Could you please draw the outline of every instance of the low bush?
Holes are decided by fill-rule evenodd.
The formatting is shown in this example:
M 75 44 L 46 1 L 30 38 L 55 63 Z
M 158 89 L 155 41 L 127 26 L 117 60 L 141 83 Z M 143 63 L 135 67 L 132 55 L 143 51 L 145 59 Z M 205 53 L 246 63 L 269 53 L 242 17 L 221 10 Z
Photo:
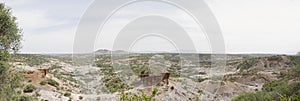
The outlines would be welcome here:
M 28 95 L 22 94 L 18 94 L 20 95 L 16 95 L 10 100 L 15 101 L 38 101 L 38 99 Z
M 59 83 L 52 79 L 48 78 L 47 79 L 47 83 L 50 85 L 55 87 L 59 86 Z
M 50 72 L 52 70 L 59 69 L 63 68 L 61 67 L 63 66 L 53 65 L 49 68 Z
M 245 60 L 244 61 L 237 65 L 237 69 L 240 69 L 240 73 L 241 72 L 245 70 L 247 70 L 258 62 L 258 59 L 254 58 Z
M 72 95 L 71 94 L 70 92 L 66 92 L 65 91 L 64 96 L 68 97 Z
M 135 93 L 129 92 L 127 93 L 121 92 L 120 101 L 153 101 L 153 98 L 158 91 L 155 91 L 155 88 L 153 92 L 152 90 L 152 95 L 148 96 L 149 95 L 145 94 L 143 90 L 137 90 L 140 92 Z
M 82 100 L 84 98 L 81 96 L 79 96 L 79 99 Z
M 42 81 L 38 84 L 43 85 L 47 84 L 47 81 Z
M 26 85 L 23 91 L 25 93 L 30 93 L 34 91 L 35 89 L 36 91 L 36 87 L 34 85 L 30 84 L 28 85 Z
M 195 80 L 198 82 L 202 82 L 208 79 L 209 78 L 199 78 Z

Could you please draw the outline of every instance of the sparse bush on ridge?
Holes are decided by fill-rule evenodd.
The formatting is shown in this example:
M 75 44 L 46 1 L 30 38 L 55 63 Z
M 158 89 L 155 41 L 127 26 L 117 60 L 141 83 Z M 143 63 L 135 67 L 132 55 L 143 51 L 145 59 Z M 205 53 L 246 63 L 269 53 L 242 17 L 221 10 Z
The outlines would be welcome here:
M 196 81 L 198 82 L 202 82 L 206 80 L 208 80 L 208 78 L 197 78 Z
M 47 81 L 42 81 L 38 84 L 42 85 L 46 85 L 47 83 Z
M 64 96 L 68 97 L 72 95 L 71 94 L 70 92 L 66 92 L 65 91 Z
M 82 100 L 84 98 L 81 96 L 79 96 L 79 100 Z
M 52 70 L 59 69 L 63 68 L 61 67 L 63 66 L 53 65 L 49 68 L 50 72 Z
M 113 67 L 110 65 L 112 65 L 110 60 L 112 60 L 109 57 L 105 56 L 101 57 L 98 57 L 98 59 L 100 60 L 96 61 L 96 65 L 106 69 L 101 70 L 100 74 L 101 73 L 104 76 L 102 80 L 103 80 L 104 85 L 108 88 L 109 92 L 113 92 L 111 93 L 118 92 L 123 90 L 127 90 L 132 88 L 128 86 L 128 85 L 121 81 L 121 79 L 114 73 L 113 72 Z M 105 63 L 102 61 L 106 61 Z
M 14 54 L 16 55 L 12 55 L 12 60 L 16 61 L 17 62 L 23 62 L 30 66 L 37 66 L 50 61 L 47 59 L 48 57 L 43 55 L 29 54 Z
M 59 86 L 59 83 L 52 79 L 48 78 L 46 80 L 48 84 L 55 87 Z
M 251 58 L 253 59 L 249 59 L 245 60 L 239 64 L 238 63 L 237 69 L 241 70 L 239 71 L 241 72 L 248 69 L 257 63 L 259 61 L 255 58 Z
M 28 85 L 26 85 L 23 91 L 25 93 L 30 93 L 34 91 L 35 89 L 36 91 L 36 87 L 34 85 L 30 84 Z

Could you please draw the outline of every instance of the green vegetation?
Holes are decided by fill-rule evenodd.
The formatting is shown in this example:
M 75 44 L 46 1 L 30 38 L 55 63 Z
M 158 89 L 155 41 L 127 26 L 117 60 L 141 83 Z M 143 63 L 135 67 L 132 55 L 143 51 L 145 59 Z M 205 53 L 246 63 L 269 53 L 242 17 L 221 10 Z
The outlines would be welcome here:
M 240 60 L 228 60 L 226 63 L 227 66 L 238 65 L 240 62 Z
M 270 96 L 270 93 L 267 93 L 259 91 L 260 92 L 252 93 L 245 93 L 241 94 L 237 97 L 234 98 L 233 101 L 272 101 L 273 98 L 271 94 Z
M 300 77 L 300 66 L 298 60 L 299 62 L 300 58 L 298 57 L 293 57 L 291 63 L 296 66 L 292 68 L 287 72 L 280 72 L 280 75 L 281 79 L 273 81 L 268 82 L 264 84 L 262 90 L 260 91 L 248 93 L 245 93 L 241 94 L 233 99 L 233 101 L 299 101 L 300 99 L 300 81 L 299 83 Z
M 275 81 L 265 84 L 262 91 L 260 91 L 253 93 L 244 93 L 240 95 L 239 96 L 234 98 L 233 101 L 280 101 L 299 101 L 300 95 L 300 82 L 296 82 L 289 84 L 288 85 L 286 81 Z
M 52 86 L 57 87 L 59 86 L 59 83 L 52 79 L 48 78 L 46 80 L 48 84 Z
M 170 73 L 170 77 L 172 77 L 176 78 L 180 77 L 180 71 L 181 67 L 177 64 L 173 65 L 172 63 L 171 67 L 168 68 L 168 72 Z
M 1 84 L 0 91 L 0 101 L 8 101 L 15 97 L 18 100 L 17 98 L 20 98 L 20 94 L 16 92 L 16 88 L 20 88 L 21 84 L 20 83 L 22 79 L 21 77 L 16 70 L 12 69 L 10 65 L 8 63 L 10 60 L 10 52 L 16 53 L 19 49 L 21 44 L 21 40 L 22 34 L 21 36 L 21 31 L 16 22 L 16 17 L 12 16 L 11 11 L 11 10 L 2 3 L 0 3 L 0 30 L 0 86 Z
M 69 97 L 71 96 L 71 93 L 70 92 L 66 92 L 65 91 L 64 96 Z
M 23 91 L 25 93 L 30 93 L 34 91 L 35 89 L 36 91 L 36 87 L 34 85 L 30 84 L 28 85 L 26 85 Z
M 49 68 L 50 72 L 52 70 L 59 69 L 63 68 L 61 67 L 63 66 L 53 65 Z
M 47 83 L 47 81 L 42 81 L 38 84 L 42 85 L 46 85 Z
M 12 60 L 14 60 L 16 62 L 23 62 L 30 66 L 37 66 L 50 61 L 48 59 L 47 60 L 48 56 L 41 55 L 31 54 L 15 54 L 13 55 L 12 56 Z
M 22 94 L 18 94 L 20 95 L 16 95 L 12 98 L 10 99 L 12 100 L 6 100 L 9 101 L 38 101 L 38 99 L 30 96 L 28 95 Z
M 96 61 L 96 66 L 98 66 L 103 68 L 105 68 L 100 71 L 100 72 L 104 77 L 103 76 L 103 81 L 104 85 L 108 88 L 109 92 L 115 93 L 113 92 L 119 92 L 123 90 L 127 90 L 133 88 L 129 86 L 123 82 L 121 80 L 113 71 L 113 69 L 110 57 L 111 56 L 103 55 L 97 57 L 98 61 Z
M 72 77 L 75 75 L 67 74 L 63 74 L 59 72 L 53 71 L 55 72 L 51 72 L 55 77 L 59 79 L 65 81 L 63 82 L 70 81 L 76 83 L 80 83 L 80 82 Z
M 208 80 L 208 78 L 197 78 L 196 81 L 198 82 L 202 82 L 206 80 Z
M 180 58 L 179 54 L 161 54 L 164 55 L 164 59 L 175 63 L 179 63 L 180 62 Z
M 16 19 L 17 21 L 16 17 L 12 16 L 11 11 L 11 10 L 6 7 L 5 6 L 2 2 L 0 5 L 0 22 L 1 20 L 0 27 L 1 25 L 0 30 L 0 48 L 1 52 L 5 51 L 10 52 L 17 52 L 19 50 L 21 43 L 21 31 L 17 24 Z
M 291 64 L 289 65 L 295 66 L 300 65 L 300 56 L 291 56 L 289 57 L 291 61 Z
M 200 75 L 206 75 L 208 73 L 204 72 L 199 72 Z
M 79 100 L 82 100 L 84 98 L 81 96 L 79 96 Z
M 245 60 L 239 64 L 238 63 L 237 69 L 240 69 L 241 72 L 245 70 L 247 70 L 258 62 L 258 59 L 256 58 L 251 58 L 253 59 L 249 59 Z
M 115 75 L 111 75 L 113 76 L 105 76 L 103 82 L 104 82 L 106 87 L 107 87 L 109 91 L 113 93 L 114 92 L 118 92 L 122 90 L 127 90 L 131 88 L 132 87 L 130 87 L 120 80 L 120 78 Z
M 122 91 L 121 93 L 120 100 L 121 101 L 152 101 L 154 97 L 158 92 L 158 88 L 156 86 L 153 90 L 151 95 L 149 97 L 148 95 L 144 93 L 144 91 L 139 89 L 137 93 L 128 92 L 126 93 Z

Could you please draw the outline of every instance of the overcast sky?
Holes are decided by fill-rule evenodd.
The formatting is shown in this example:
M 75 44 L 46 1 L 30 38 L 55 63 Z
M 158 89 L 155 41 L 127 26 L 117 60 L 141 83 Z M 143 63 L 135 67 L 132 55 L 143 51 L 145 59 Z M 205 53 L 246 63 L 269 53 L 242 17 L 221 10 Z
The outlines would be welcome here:
M 300 0 L 204 0 L 209 6 L 217 19 L 221 28 L 224 37 L 226 52 L 229 53 L 275 53 L 294 54 L 300 50 Z M 92 2 L 94 0 L 0 0 L 3 4 L 3 2 L 12 9 L 13 15 L 17 17 L 19 25 L 23 30 L 24 39 L 23 44 L 22 53 L 71 53 L 73 50 L 73 43 L 76 29 L 81 17 Z M 138 42 L 135 47 L 141 46 L 136 49 L 148 48 L 142 46 L 155 47 L 158 49 L 163 49 L 168 46 L 168 43 L 160 39 L 150 38 L 145 41 Z M 110 48 L 109 43 L 110 38 L 101 39 L 98 48 Z M 206 47 L 202 42 L 197 40 L 193 42 L 199 43 L 199 48 Z M 116 21 L 125 20 L 121 13 L 115 18 L 121 18 Z M 159 8 L 158 12 L 165 8 L 161 6 L 151 5 L 155 8 Z M 140 13 L 133 10 L 124 8 L 127 12 Z M 183 21 L 182 23 L 187 26 L 192 26 L 192 24 Z M 172 12 L 176 12 L 176 9 L 166 9 Z M 169 16 L 177 16 L 176 13 L 170 13 Z M 138 9 L 141 11 L 145 11 L 147 9 Z M 110 23 L 113 25 L 117 25 L 117 23 Z

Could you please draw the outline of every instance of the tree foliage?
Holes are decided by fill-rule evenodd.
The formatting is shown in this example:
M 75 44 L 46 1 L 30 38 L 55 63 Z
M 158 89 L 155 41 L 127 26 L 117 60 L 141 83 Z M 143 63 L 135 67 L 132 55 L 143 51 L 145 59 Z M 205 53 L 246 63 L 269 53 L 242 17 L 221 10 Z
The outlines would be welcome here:
M 12 16 L 11 11 L 11 9 L 8 9 L 4 4 L 0 4 L 0 38 L 0 47 L 1 51 L 5 51 L 14 52 L 18 51 L 20 49 L 21 41 L 21 31 L 16 21 L 16 17 Z
M 20 85 L 21 78 L 15 70 L 10 68 L 10 66 L 8 63 L 10 57 L 10 53 L 12 52 L 16 52 L 20 49 L 21 41 L 21 31 L 16 22 L 16 17 L 12 16 L 11 11 L 11 10 L 4 5 L 5 4 L 0 3 L 0 51 L 0 97 L 0 101 L 9 101 L 15 98 L 20 98 L 21 99 L 25 97 L 20 97 L 20 93 L 19 95 L 15 90 L 22 85 Z
M 1 71 L 0 76 L 0 101 L 9 101 L 14 97 L 19 96 L 19 94 L 15 91 L 17 87 L 18 88 L 21 87 L 21 83 L 20 83 L 22 79 L 20 75 L 18 75 L 18 72 L 14 70 L 9 68 L 11 66 L 7 63 L 2 61 L 0 61 L 0 73 Z

